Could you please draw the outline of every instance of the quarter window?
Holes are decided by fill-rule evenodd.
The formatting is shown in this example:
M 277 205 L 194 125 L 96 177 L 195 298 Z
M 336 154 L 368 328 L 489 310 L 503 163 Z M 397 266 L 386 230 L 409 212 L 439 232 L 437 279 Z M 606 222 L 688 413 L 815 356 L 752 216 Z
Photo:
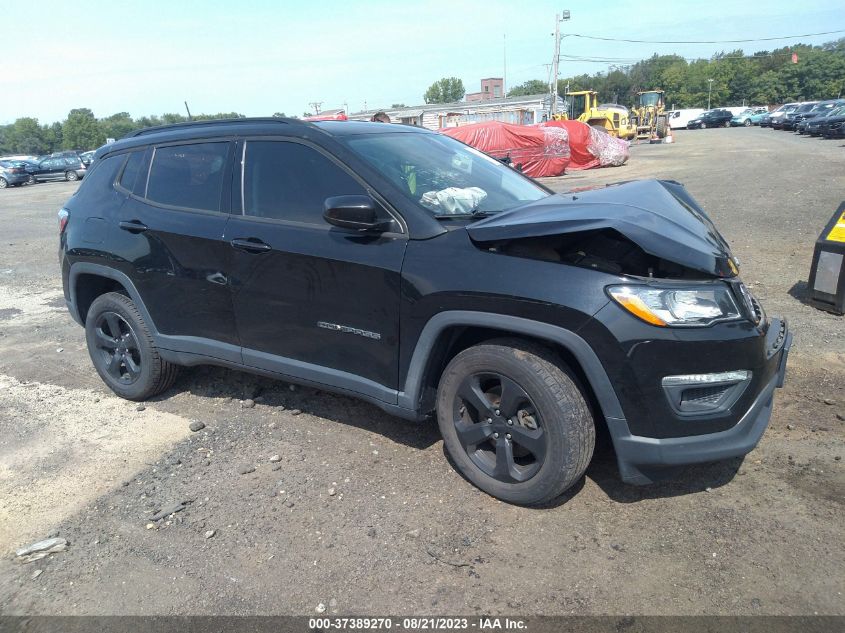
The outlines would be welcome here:
M 120 180 L 120 186 L 129 191 L 134 191 L 135 184 L 143 162 L 144 156 L 144 151 L 134 151 L 130 154 Z
M 224 172 L 230 144 L 226 142 L 216 142 L 162 147 L 156 148 L 151 168 L 146 197 L 150 200 L 161 204 L 202 210 L 219 211 Z
M 366 194 L 365 189 L 351 176 L 328 158 L 312 148 L 298 143 L 270 141 L 250 141 L 246 147 L 244 173 L 244 211 L 246 215 L 315 224 L 324 226 L 323 212 L 325 199 L 333 196 Z

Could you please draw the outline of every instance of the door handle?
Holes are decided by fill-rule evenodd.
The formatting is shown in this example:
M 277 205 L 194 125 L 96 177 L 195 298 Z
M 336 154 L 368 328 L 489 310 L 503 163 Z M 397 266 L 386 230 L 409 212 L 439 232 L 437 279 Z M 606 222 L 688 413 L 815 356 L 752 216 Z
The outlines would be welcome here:
M 272 250 L 272 247 L 257 238 L 236 238 L 231 240 L 230 244 L 234 248 L 255 254 L 260 254 Z
M 137 220 L 133 220 L 131 221 L 123 221 L 119 222 L 120 229 L 127 231 L 131 233 L 137 234 L 148 230 L 147 226 L 141 222 Z

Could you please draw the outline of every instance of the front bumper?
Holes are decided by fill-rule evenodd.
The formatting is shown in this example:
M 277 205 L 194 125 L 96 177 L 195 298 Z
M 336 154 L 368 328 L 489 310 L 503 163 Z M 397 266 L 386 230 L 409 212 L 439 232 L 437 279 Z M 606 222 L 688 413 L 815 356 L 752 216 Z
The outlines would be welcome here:
M 792 342 L 792 335 L 785 326 L 782 348 L 773 355 L 771 362 L 777 363 L 777 369 L 768 382 L 760 391 L 747 410 L 733 427 L 719 432 L 691 436 L 660 438 L 638 436 L 631 433 L 625 420 L 608 419 L 621 477 L 626 483 L 640 485 L 652 483 L 668 468 L 697 463 L 716 461 L 745 455 L 756 446 L 768 425 L 771 416 L 774 391 L 784 384 L 788 353 Z

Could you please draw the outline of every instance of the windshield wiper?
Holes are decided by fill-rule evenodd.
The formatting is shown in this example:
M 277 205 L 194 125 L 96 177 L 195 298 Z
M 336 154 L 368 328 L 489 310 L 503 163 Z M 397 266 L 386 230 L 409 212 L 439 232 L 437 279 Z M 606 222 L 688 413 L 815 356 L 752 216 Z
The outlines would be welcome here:
M 496 212 L 486 211 L 479 211 L 477 210 L 470 213 L 458 214 L 435 214 L 433 217 L 437 219 L 463 219 L 467 218 L 476 219 L 482 219 L 492 215 Z

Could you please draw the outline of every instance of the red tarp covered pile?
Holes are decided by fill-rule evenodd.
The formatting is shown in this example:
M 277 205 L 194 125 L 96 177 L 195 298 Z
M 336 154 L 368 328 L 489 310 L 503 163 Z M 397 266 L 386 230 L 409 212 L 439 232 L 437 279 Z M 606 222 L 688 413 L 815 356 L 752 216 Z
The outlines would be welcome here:
M 570 153 L 567 130 L 561 127 L 549 127 L 523 126 L 491 121 L 450 128 L 443 128 L 438 131 L 457 139 L 498 159 L 510 157 L 513 166 L 522 165 L 522 171 L 528 176 L 536 178 L 562 175 L 570 161 Z
M 565 129 L 568 135 L 570 150 L 569 170 L 583 170 L 601 166 L 618 166 L 624 164 L 629 158 L 628 142 L 615 138 L 604 132 L 593 128 L 586 124 L 576 120 L 560 121 L 555 120 L 541 123 L 536 126 L 542 129 Z

